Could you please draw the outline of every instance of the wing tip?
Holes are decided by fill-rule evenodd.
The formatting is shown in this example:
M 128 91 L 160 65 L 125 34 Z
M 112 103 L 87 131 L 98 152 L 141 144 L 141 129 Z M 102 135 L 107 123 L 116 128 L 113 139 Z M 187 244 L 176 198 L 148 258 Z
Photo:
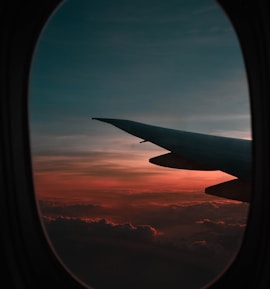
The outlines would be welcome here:
M 126 123 L 126 120 L 120 119 L 109 118 L 105 118 L 93 117 L 92 120 L 96 120 L 106 123 L 113 125 L 121 129 L 122 127 L 121 123 L 122 125 L 125 121 Z
M 92 117 L 92 120 L 96 120 L 105 122 L 109 122 L 110 119 L 108 118 L 102 118 L 96 117 Z

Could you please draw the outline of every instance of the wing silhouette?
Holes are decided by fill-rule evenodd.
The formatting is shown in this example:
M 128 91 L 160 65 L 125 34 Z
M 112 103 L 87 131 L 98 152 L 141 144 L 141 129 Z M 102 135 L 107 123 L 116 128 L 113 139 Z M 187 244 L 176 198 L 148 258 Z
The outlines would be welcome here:
M 161 147 L 169 151 L 169 153 L 151 158 L 149 161 L 154 164 L 166 167 L 181 169 L 210 171 L 211 170 L 219 170 L 236 177 L 236 179 L 209 187 L 205 189 L 206 193 L 222 197 L 245 202 L 250 202 L 251 186 L 250 182 L 252 173 L 251 156 L 251 141 L 242 139 L 217 136 L 178 130 L 160 127 L 123 119 L 99 118 L 92 118 L 100 121 L 111 124 L 126 132 L 142 139 L 142 142 L 148 141 Z

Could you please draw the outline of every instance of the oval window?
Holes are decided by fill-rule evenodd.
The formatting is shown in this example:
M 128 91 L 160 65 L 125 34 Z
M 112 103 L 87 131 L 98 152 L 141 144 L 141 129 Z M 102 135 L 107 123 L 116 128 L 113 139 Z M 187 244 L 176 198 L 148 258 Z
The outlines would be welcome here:
M 250 156 L 251 130 L 247 81 L 240 47 L 232 26 L 218 5 L 208 0 L 194 1 L 119 1 L 73 1 L 65 2 L 53 15 L 41 34 L 32 64 L 30 88 L 30 122 L 33 168 L 36 196 L 48 238 L 62 261 L 69 270 L 86 284 L 94 288 L 180 288 L 201 288 L 218 277 L 233 260 L 240 246 L 245 228 L 249 206 L 251 160 Z

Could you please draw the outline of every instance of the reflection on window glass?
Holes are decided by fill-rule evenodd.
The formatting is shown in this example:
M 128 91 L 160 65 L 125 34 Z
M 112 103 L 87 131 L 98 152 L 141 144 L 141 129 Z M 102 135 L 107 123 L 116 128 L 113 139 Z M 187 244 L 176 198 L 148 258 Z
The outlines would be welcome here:
M 241 53 L 235 33 L 224 13 L 214 1 L 206 0 L 179 1 L 170 0 L 128 1 L 119 0 L 81 1 L 71 0 L 65 2 L 50 19 L 40 37 L 33 60 L 30 87 L 30 122 L 35 188 L 42 219 L 51 242 L 60 258 L 70 271 L 88 285 L 96 289 L 109 288 L 200 288 L 213 280 L 229 265 L 240 246 L 246 222 L 249 203 L 230 199 L 236 195 L 247 196 L 249 177 L 247 177 L 251 136 L 247 82 Z M 166 154 L 175 148 L 176 138 L 163 134 L 152 143 L 152 130 L 140 130 L 139 138 L 112 125 L 92 119 L 92 117 L 124 119 L 166 128 L 203 134 L 242 139 L 234 144 L 205 141 L 204 137 L 196 138 L 182 149 L 183 155 L 174 152 L 161 160 L 165 166 L 156 165 L 147 161 L 151 158 Z M 218 187 L 219 194 L 205 194 L 206 188 L 235 179 L 239 177 L 245 186 L 233 185 Z M 244 144 L 246 156 L 239 156 L 239 162 L 231 169 L 230 157 L 239 153 L 238 143 Z M 167 164 L 178 161 L 178 170 Z M 201 156 L 201 152 L 206 152 L 207 158 Z M 220 147 L 225 156 L 218 153 Z

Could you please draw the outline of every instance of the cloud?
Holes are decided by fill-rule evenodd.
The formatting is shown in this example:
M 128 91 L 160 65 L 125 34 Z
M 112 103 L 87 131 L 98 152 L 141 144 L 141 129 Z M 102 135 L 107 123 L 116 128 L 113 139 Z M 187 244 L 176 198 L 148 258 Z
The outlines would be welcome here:
M 216 258 L 217 255 L 222 256 L 221 254 L 224 254 L 224 248 L 218 243 L 209 243 L 205 240 L 198 240 L 193 242 L 186 248 L 193 254 L 197 254 L 197 257 L 200 258 Z
M 73 273 L 87 283 L 97 288 L 107 288 L 111 283 L 120 288 L 128 288 L 131 281 L 136 276 L 133 288 L 152 288 L 164 288 L 164 283 L 171 288 L 178 288 L 181 284 L 185 284 L 185 288 L 199 288 L 217 276 L 231 261 L 240 245 L 245 227 L 248 206 L 240 203 L 212 202 L 202 202 L 200 203 L 186 203 L 182 205 L 158 206 L 150 206 L 143 208 L 134 208 L 130 207 L 118 209 L 108 208 L 91 204 L 86 205 L 62 204 L 62 209 L 60 204 L 42 203 L 43 210 L 48 206 L 52 206 L 51 211 L 45 210 L 47 215 L 44 221 L 46 229 L 52 243 L 60 257 Z M 84 217 L 74 217 L 76 212 L 80 214 Z M 56 217 L 57 213 L 63 213 L 63 217 Z
M 206 194 L 204 200 L 201 194 L 181 193 L 153 193 L 131 194 L 131 195 L 119 193 L 120 194 L 113 194 L 112 198 L 120 198 L 119 204 L 101 203 L 82 203 L 72 204 L 53 201 L 39 201 L 42 215 L 53 218 L 62 216 L 68 218 L 73 217 L 91 219 L 106 219 L 113 223 L 120 223 L 131 222 L 136 225 L 143 224 L 149 224 L 158 230 L 162 231 L 171 236 L 182 238 L 190 231 L 187 227 L 206 230 L 212 229 L 216 231 L 218 230 L 222 232 L 228 229 L 243 228 L 246 223 L 249 205 L 238 202 L 232 202 L 219 198 L 209 197 Z M 103 196 L 108 199 L 110 194 L 108 191 L 108 196 Z
M 207 233 L 203 235 L 207 238 L 207 243 L 215 246 L 217 243 L 224 251 L 226 250 L 232 252 L 240 245 L 244 231 L 246 226 L 246 222 L 243 223 L 239 222 L 239 219 L 234 221 L 233 223 L 224 221 L 214 221 L 209 219 L 205 219 L 201 221 L 197 221 L 197 224 L 207 227 Z
M 158 234 L 157 230 L 149 225 L 141 225 L 135 226 L 129 223 L 119 224 L 115 224 L 108 222 L 105 218 L 97 221 L 86 221 L 76 218 L 67 218 L 60 217 L 47 222 L 46 228 L 47 228 L 49 234 L 55 235 L 60 232 L 65 235 L 67 234 L 72 236 L 78 232 L 82 234 L 83 238 L 102 238 L 128 240 L 137 241 L 148 242 L 152 241 L 154 237 Z

